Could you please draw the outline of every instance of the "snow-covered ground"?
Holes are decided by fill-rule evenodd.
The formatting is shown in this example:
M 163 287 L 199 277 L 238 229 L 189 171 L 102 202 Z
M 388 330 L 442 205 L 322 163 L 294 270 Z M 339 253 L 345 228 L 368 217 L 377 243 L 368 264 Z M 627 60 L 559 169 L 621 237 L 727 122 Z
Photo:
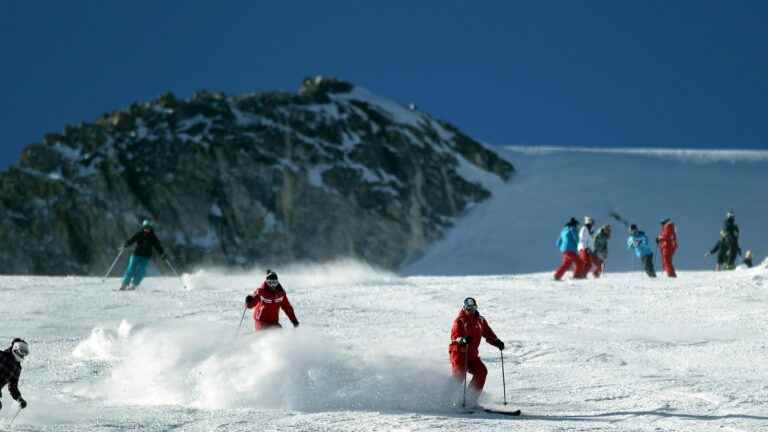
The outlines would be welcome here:
M 399 277 L 349 261 L 325 265 L 277 268 L 302 323 L 300 328 L 253 335 L 250 316 L 236 339 L 243 297 L 263 279 L 263 270 L 246 275 L 204 270 L 185 277 L 189 291 L 177 279 L 152 277 L 137 292 L 116 292 L 117 278 L 103 283 L 97 278 L 0 277 L 0 341 L 20 335 L 30 341 L 32 353 L 24 365 L 21 388 L 30 406 L 16 419 L 15 431 L 71 431 L 169 430 L 182 431 L 415 431 L 419 430 L 474 431 L 605 431 L 745 431 L 768 430 L 768 305 L 768 268 L 723 273 L 682 271 L 678 280 L 651 280 L 637 273 L 609 272 L 603 280 L 552 282 L 549 274 L 444 277 L 436 276 Z M 447 350 L 450 324 L 465 296 L 476 296 L 482 312 L 507 345 L 505 369 L 509 404 L 525 411 L 522 418 L 460 413 L 452 409 Z M 483 344 L 480 354 L 490 369 L 485 404 L 502 404 L 501 366 L 497 349 Z M 17 410 L 5 390 L 0 425 Z
M 715 259 L 703 257 L 717 242 L 726 211 L 734 209 L 741 232 L 741 245 L 744 250 L 753 250 L 757 261 L 768 255 L 768 200 L 765 195 L 768 184 L 768 151 L 739 151 L 647 149 L 579 149 L 507 147 L 495 149 L 515 165 L 518 172 L 509 183 L 485 181 L 494 194 L 490 200 L 473 208 L 442 241 L 432 246 L 423 257 L 406 267 L 405 274 L 454 275 L 528 273 L 538 271 L 551 271 L 559 264 L 560 254 L 554 243 L 564 223 L 572 216 L 582 220 L 585 215 L 593 216 L 598 226 L 609 222 L 614 228 L 609 247 L 608 269 L 615 271 L 632 270 L 637 263 L 625 249 L 627 229 L 608 216 L 613 210 L 640 226 L 652 238 L 657 236 L 662 218 L 671 217 L 677 224 L 680 246 L 675 261 L 683 269 L 712 269 Z

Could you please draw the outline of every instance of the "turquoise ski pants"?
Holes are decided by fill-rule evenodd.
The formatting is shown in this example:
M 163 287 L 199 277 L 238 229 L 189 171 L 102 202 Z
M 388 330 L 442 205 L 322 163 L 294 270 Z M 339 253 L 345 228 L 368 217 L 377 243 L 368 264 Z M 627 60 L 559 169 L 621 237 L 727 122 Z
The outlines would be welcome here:
M 123 285 L 127 285 L 132 282 L 133 286 L 137 286 L 141 283 L 145 276 L 147 267 L 150 259 L 146 257 L 131 255 L 130 259 L 123 278 Z

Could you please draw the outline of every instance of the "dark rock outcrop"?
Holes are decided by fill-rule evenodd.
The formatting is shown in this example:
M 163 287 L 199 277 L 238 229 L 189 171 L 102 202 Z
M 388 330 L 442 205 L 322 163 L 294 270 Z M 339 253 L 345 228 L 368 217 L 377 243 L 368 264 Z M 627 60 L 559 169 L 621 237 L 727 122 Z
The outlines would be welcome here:
M 41 142 L 25 148 L 19 163 L 0 174 L 0 242 L 0 269 L 7 273 L 62 274 L 99 274 L 107 268 L 117 249 L 145 217 L 155 220 L 158 236 L 182 268 L 205 264 L 232 265 L 355 257 L 392 270 L 416 256 L 450 227 L 453 220 L 471 205 L 489 197 L 489 190 L 466 173 L 491 173 L 506 182 L 515 170 L 508 162 L 452 126 L 414 109 L 409 109 L 346 82 L 321 77 L 305 80 L 298 94 L 274 92 L 232 96 L 202 90 L 186 101 L 167 93 L 155 100 L 102 116 L 95 122 L 66 127 L 62 134 L 47 134 Z

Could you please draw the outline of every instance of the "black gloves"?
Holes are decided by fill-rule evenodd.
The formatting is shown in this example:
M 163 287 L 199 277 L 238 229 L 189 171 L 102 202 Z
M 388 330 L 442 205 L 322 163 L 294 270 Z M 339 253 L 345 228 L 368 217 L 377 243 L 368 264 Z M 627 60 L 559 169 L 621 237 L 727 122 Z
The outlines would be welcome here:
M 298 326 L 300 325 L 299 321 L 294 321 L 293 324 L 294 328 L 300 327 Z
M 505 345 L 504 342 L 498 339 L 490 343 L 497 348 L 502 351 L 505 349 Z
M 26 408 L 27 404 L 27 402 L 21 397 L 20 396 L 18 400 L 17 400 L 19 404 L 21 409 L 22 409 Z
M 247 295 L 245 298 L 245 306 L 248 308 L 252 307 L 254 298 L 253 297 L 252 295 Z

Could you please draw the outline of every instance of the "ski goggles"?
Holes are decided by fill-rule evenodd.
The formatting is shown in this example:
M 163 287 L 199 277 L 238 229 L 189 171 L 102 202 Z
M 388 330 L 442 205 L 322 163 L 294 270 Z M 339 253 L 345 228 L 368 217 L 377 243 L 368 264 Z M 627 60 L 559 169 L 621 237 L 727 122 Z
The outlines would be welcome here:
M 269 279 L 267 279 L 266 282 L 267 285 L 272 288 L 277 287 L 279 283 L 277 280 Z

